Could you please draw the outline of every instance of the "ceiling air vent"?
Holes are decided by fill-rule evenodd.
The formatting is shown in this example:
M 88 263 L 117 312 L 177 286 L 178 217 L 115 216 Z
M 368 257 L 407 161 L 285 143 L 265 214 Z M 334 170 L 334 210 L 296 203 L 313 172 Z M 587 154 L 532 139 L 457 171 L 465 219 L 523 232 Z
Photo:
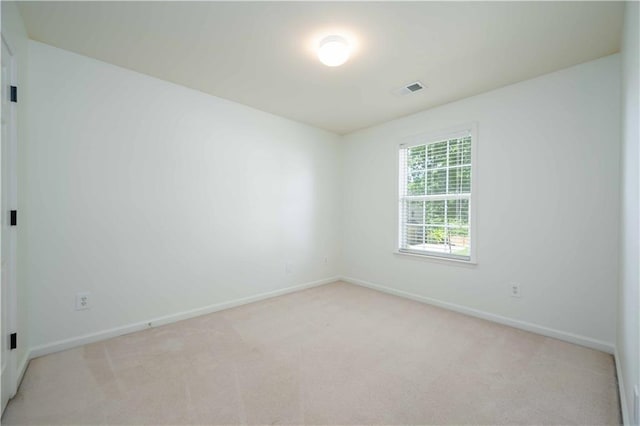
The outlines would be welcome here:
M 422 84 L 419 82 L 415 82 L 405 87 L 409 90 L 409 91 L 414 92 L 421 90 L 424 88 Z
M 417 81 L 416 82 L 410 83 L 401 88 L 394 90 L 394 93 L 398 95 L 405 95 L 420 91 L 424 89 L 424 85 L 421 82 Z

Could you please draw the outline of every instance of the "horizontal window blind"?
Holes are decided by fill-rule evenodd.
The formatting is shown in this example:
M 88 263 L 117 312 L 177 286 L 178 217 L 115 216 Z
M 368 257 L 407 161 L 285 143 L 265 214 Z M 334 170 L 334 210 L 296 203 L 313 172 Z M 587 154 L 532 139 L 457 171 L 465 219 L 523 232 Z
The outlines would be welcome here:
M 452 135 L 433 142 L 400 147 L 400 216 L 400 251 L 469 260 L 471 251 L 470 215 L 472 168 L 472 137 L 469 131 Z

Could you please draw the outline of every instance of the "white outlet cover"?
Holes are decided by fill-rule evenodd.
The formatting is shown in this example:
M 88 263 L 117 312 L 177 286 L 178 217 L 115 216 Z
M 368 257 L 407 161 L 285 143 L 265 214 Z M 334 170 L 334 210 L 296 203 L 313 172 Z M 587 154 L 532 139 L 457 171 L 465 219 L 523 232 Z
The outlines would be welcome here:
M 517 283 L 510 283 L 509 286 L 510 295 L 513 297 L 518 298 L 522 297 L 522 294 L 521 285 Z
M 90 308 L 90 293 L 86 292 L 81 292 L 76 294 L 76 304 L 75 309 L 78 310 L 86 310 Z

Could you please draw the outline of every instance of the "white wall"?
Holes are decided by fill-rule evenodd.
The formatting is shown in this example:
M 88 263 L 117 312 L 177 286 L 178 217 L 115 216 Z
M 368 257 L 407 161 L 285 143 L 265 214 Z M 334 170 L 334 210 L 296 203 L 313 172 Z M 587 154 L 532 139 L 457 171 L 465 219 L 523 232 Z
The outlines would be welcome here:
M 29 141 L 26 156 L 28 167 L 25 192 L 28 254 L 23 271 L 29 284 L 30 343 L 37 353 L 59 341 L 201 307 L 231 301 L 336 276 L 338 272 L 339 186 L 339 136 L 311 127 L 36 42 L 29 42 Z M 75 293 L 91 292 L 91 310 L 74 311 Z M 292 273 L 285 273 L 285 262 L 291 262 Z
M 631 415 L 634 405 L 632 389 L 640 383 L 640 275 L 639 267 L 640 251 L 639 247 L 640 235 L 640 143 L 639 120 L 640 110 L 639 106 L 640 44 L 640 8 L 638 2 L 627 2 L 626 6 L 622 53 L 622 116 L 623 120 L 622 139 L 622 173 L 620 273 L 620 286 L 618 304 L 618 322 L 617 349 L 621 373 L 619 379 L 624 388 L 622 397 L 623 411 L 627 423 L 638 424 L 639 420 Z
M 345 137 L 344 164 L 343 274 L 354 279 L 496 316 L 549 328 L 583 343 L 611 350 L 615 339 L 616 295 L 618 264 L 620 97 L 620 56 L 614 55 L 389 122 Z M 477 189 L 477 265 L 472 267 L 395 255 L 396 230 L 397 146 L 404 137 L 425 132 L 437 131 L 468 122 L 478 122 Z M 521 283 L 523 296 L 519 299 L 509 297 L 509 282 Z
M 18 210 L 21 212 L 25 210 L 25 199 L 20 196 L 24 189 L 26 166 L 25 156 L 27 137 L 27 104 L 26 100 L 27 86 L 27 64 L 28 38 L 24 24 L 16 3 L 11 1 L 2 1 L 0 5 L 2 18 L 1 25 L 1 32 L 12 49 L 17 63 L 17 81 L 19 100 L 17 118 L 18 166 Z M 28 319 L 29 307 L 27 289 L 27 283 L 23 273 L 26 257 L 26 240 L 18 228 L 17 257 L 18 266 L 17 277 L 17 297 L 18 307 L 17 330 L 18 338 L 17 361 L 19 372 L 24 372 L 28 358 Z M 18 221 L 21 229 L 26 223 L 24 218 L 21 214 Z

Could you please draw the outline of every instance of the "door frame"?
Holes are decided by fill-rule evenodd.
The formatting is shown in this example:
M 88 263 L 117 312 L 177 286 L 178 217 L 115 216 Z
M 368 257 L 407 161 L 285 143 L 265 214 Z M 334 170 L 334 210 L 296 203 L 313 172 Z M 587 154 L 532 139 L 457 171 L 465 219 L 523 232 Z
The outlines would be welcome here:
M 5 172 L 1 167 L 2 163 L 0 163 L 0 191 L 3 176 L 8 176 L 8 203 L 7 210 L 1 213 L 3 217 L 1 219 L 2 223 L 9 222 L 9 210 L 17 210 L 17 104 L 9 101 L 9 116 L 7 121 L 9 125 L 8 133 L 9 137 L 7 153 L 9 157 L 6 163 L 9 169 Z M 17 227 L 9 227 L 8 235 L 1 235 L 1 238 L 9 238 L 9 257 L 7 261 L 8 269 L 8 280 L 7 291 L 9 300 L 7 302 L 7 324 L 1 324 L 4 333 L 5 329 L 7 338 L 12 333 L 17 333 Z M 16 395 L 17 387 L 17 357 L 16 350 L 9 350 L 5 373 L 7 377 L 1 379 L 6 381 L 6 386 L 3 382 L 0 387 L 0 392 L 6 387 L 9 399 Z M 0 83 L 17 87 L 17 60 L 14 50 L 4 34 L 0 33 L 1 41 L 10 53 L 11 59 L 9 66 L 9 81 Z M 0 149 L 0 161 L 2 154 Z M 1 407 L 3 412 L 5 407 Z M 5 254 L 0 252 L 3 257 Z

